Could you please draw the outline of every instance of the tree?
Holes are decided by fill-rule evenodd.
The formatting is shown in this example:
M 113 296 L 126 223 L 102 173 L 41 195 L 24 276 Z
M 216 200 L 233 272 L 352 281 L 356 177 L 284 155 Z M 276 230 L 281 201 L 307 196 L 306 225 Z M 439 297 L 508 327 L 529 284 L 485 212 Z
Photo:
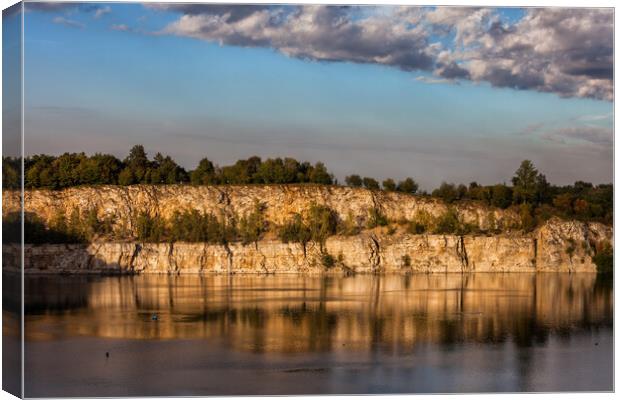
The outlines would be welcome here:
M 495 207 L 504 209 L 508 207 L 512 204 L 512 189 L 504 184 L 498 184 L 491 187 L 491 196 L 490 203 Z
M 442 216 L 438 218 L 436 222 L 435 227 L 434 233 L 439 234 L 453 234 L 458 233 L 460 227 L 460 223 L 457 212 L 453 208 L 449 208 Z
M 553 205 L 561 212 L 566 215 L 571 215 L 573 208 L 572 203 L 573 205 L 573 199 L 571 193 L 564 193 L 554 197 L 553 201 Z
M 337 230 L 338 220 L 337 214 L 327 206 L 312 204 L 308 212 L 308 228 L 311 236 L 311 240 L 319 244 L 322 251 L 326 239 L 331 235 L 335 234 Z
M 535 200 L 537 205 L 548 203 L 551 201 L 551 186 L 547 181 L 545 175 L 539 173 L 536 178 L 536 196 Z
M 538 188 L 538 186 L 542 180 L 539 176 L 538 171 L 530 160 L 524 160 L 516 171 L 512 181 L 514 187 L 513 198 L 516 203 L 531 203 L 535 202 Z
M 409 177 L 404 180 L 398 183 L 397 190 L 397 191 L 406 193 L 411 194 L 415 194 L 419 188 L 418 184 L 411 178 Z
M 432 193 L 432 197 L 437 197 L 443 199 L 447 203 L 451 203 L 458 199 L 458 195 L 457 190 L 454 184 L 450 183 L 442 182 L 439 188 L 435 189 Z
M 389 191 L 395 191 L 396 189 L 396 184 L 394 180 L 390 178 L 388 178 L 382 182 L 383 189 Z
M 159 242 L 164 239 L 165 231 L 165 225 L 163 219 L 157 216 L 151 217 L 147 212 L 141 212 L 136 219 L 136 233 L 138 241 L 147 242 Z
M 147 155 L 142 145 L 136 145 L 132 147 L 128 156 L 124 161 L 124 162 L 131 171 L 133 175 L 134 179 L 133 178 L 134 183 L 147 183 L 145 178 L 149 169 L 150 165 Z
M 368 177 L 364 177 L 363 180 L 363 184 L 367 189 L 374 190 L 379 190 L 380 188 L 378 181 L 372 178 Z
M 264 206 L 260 202 L 256 201 L 252 212 L 248 215 L 241 218 L 239 225 L 239 232 L 243 244 L 255 243 L 256 246 L 262 235 L 266 230 L 266 223 L 263 210 Z
M 131 185 L 137 183 L 138 183 L 134 176 L 132 169 L 128 167 L 126 167 L 121 171 L 119 175 L 118 180 L 119 185 L 128 186 L 126 185 Z
M 303 222 L 301 215 L 296 213 L 292 217 L 292 219 L 281 227 L 278 235 L 281 241 L 285 243 L 300 243 L 302 246 L 305 257 L 306 255 L 307 243 L 310 241 L 312 236 L 310 230 Z
M 583 218 L 588 216 L 589 212 L 589 204 L 586 200 L 580 199 L 576 199 L 573 206 L 575 214 L 578 216 Z
M 325 166 L 322 162 L 317 162 L 313 168 L 310 173 L 310 182 L 319 184 L 330 185 L 333 183 L 333 177 L 327 170 Z
M 348 186 L 355 187 L 361 187 L 363 183 L 363 182 L 362 178 L 358 175 L 354 175 L 356 174 L 345 177 L 345 182 Z
M 201 185 L 216 184 L 216 174 L 214 165 L 208 158 L 204 158 L 200 160 L 200 161 L 196 169 L 191 171 L 190 175 L 191 183 L 197 185 Z
M 521 221 L 521 227 L 524 231 L 529 232 L 533 230 L 535 226 L 535 222 L 534 218 L 532 214 L 533 208 L 530 204 L 526 203 L 522 203 L 519 208 L 519 213 Z
M 2 183 L 4 188 L 18 188 L 21 184 L 19 171 L 21 170 L 21 166 L 18 158 L 3 157 L 2 172 Z

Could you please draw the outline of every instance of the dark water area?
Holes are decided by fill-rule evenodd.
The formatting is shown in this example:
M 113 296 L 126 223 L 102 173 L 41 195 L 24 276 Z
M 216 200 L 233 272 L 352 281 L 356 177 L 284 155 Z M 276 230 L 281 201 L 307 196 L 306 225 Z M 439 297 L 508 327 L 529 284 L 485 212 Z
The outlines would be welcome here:
M 25 379 L 26 397 L 64 396 L 310 394 L 500 392 L 613 391 L 613 291 L 611 283 L 593 274 L 546 274 L 514 274 L 361 275 L 349 277 L 288 275 L 276 276 L 129 276 L 120 277 L 30 276 L 25 280 Z

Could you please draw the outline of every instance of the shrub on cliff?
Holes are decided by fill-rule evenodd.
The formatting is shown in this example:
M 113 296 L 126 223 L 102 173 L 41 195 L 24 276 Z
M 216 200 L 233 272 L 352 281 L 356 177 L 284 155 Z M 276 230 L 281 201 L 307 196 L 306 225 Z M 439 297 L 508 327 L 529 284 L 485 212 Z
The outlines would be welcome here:
M 338 224 L 337 230 L 339 234 L 347 236 L 351 236 L 359 234 L 361 230 L 356 218 L 353 215 L 351 211 L 348 211 L 347 217 L 344 221 L 340 221 Z
M 415 215 L 413 221 L 407 221 L 407 232 L 411 234 L 422 234 L 432 229 L 433 222 L 433 218 L 427 211 L 423 210 L 418 210 Z
M 249 215 L 245 215 L 240 219 L 239 226 L 239 233 L 241 240 L 244 245 L 251 243 L 257 243 L 261 238 L 263 234 L 267 229 L 267 223 L 264 217 L 264 207 L 260 202 L 255 202 L 253 211 Z
M 387 226 L 389 222 L 386 216 L 379 210 L 375 208 L 373 208 L 368 211 L 367 227 L 370 229 L 374 228 L 378 226 Z
M 321 254 L 321 261 L 322 265 L 329 269 L 330 268 L 331 268 L 335 265 L 336 261 L 336 259 L 330 254 L 325 252 Z
M 300 214 L 294 214 L 290 221 L 284 224 L 279 230 L 278 235 L 281 241 L 285 243 L 301 243 L 304 247 L 310 241 L 312 236 L 310 231 L 308 227 L 304 224 L 302 218 Z
M 455 234 L 459 233 L 461 225 L 456 212 L 453 208 L 449 208 L 443 215 L 439 217 L 435 223 L 434 230 L 434 234 Z
M 593 257 L 593 261 L 597 267 L 597 272 L 604 274 L 613 274 L 613 249 L 610 243 L 603 243 L 597 251 L 595 256 Z
M 402 267 L 410 267 L 411 265 L 411 258 L 408 254 L 401 256 Z
M 155 242 L 155 243 L 163 241 L 165 236 L 165 222 L 161 217 L 157 216 L 151 217 L 147 212 L 141 212 L 136 219 L 136 233 L 138 241 L 147 242 Z
M 312 204 L 308 213 L 308 229 L 311 236 L 311 240 L 319 244 L 322 250 L 327 237 L 336 234 L 338 225 L 338 220 L 337 213 L 328 207 L 323 205 Z

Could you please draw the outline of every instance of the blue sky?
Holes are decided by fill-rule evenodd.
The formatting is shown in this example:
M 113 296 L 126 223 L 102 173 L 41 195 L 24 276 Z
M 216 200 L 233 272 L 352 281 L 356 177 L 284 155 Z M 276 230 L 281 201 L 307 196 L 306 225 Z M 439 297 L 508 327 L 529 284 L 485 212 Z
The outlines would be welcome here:
M 593 59 L 606 61 L 607 31 L 581 32 L 568 40 L 562 32 L 543 49 L 512 56 L 546 24 L 566 25 L 571 18 L 600 20 L 601 14 L 529 15 L 530 9 L 486 9 L 473 16 L 473 10 L 395 9 L 389 7 L 337 10 L 284 8 L 247 10 L 235 17 L 239 9 L 183 9 L 176 6 L 154 8 L 136 4 L 91 4 L 79 6 L 35 6 L 25 13 L 25 153 L 61 153 L 65 151 L 109 152 L 123 158 L 131 144 L 143 143 L 151 154 L 162 151 L 192 169 L 204 155 L 220 165 L 256 154 L 263 157 L 290 156 L 311 161 L 323 161 L 341 179 L 351 172 L 378 178 L 414 176 L 427 190 L 445 181 L 491 183 L 508 181 L 521 159 L 530 158 L 552 182 L 562 184 L 583 180 L 606 183 L 612 176 L 612 104 L 605 65 L 591 65 Z M 585 49 L 570 56 L 571 69 L 561 69 L 567 62 L 560 55 L 565 45 Z M 589 38 L 601 43 L 596 58 L 586 46 Z M 380 40 L 364 35 L 371 27 Z M 406 32 L 388 27 L 402 22 Z M 505 53 L 497 53 L 498 43 L 506 47 Z M 512 72 L 506 76 L 506 64 Z

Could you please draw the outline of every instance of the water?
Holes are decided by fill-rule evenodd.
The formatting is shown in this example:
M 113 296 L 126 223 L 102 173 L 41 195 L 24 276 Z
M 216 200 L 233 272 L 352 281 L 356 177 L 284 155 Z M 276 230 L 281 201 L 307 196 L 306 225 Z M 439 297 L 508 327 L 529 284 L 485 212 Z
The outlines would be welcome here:
M 213 395 L 280 394 L 565 391 L 609 391 L 613 389 L 613 293 L 611 285 L 590 274 L 444 274 L 440 275 L 324 277 L 316 276 L 236 276 L 26 277 L 26 315 L 25 379 L 27 396 Z

